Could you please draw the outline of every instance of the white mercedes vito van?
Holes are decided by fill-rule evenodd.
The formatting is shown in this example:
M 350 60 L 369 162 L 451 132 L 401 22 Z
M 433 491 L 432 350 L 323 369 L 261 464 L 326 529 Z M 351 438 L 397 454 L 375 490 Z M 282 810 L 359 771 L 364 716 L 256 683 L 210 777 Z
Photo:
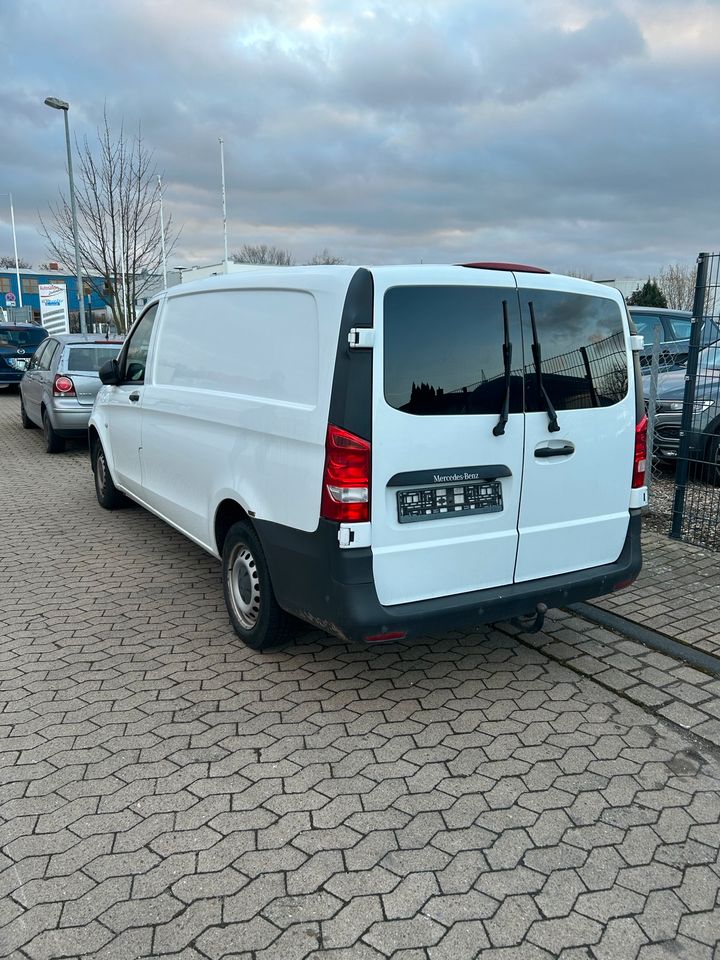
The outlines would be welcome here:
M 172 288 L 149 305 L 132 328 L 118 359 L 106 363 L 90 423 L 90 448 L 98 500 L 106 509 L 117 506 L 126 494 L 222 561 L 225 598 L 233 627 L 245 643 L 257 650 L 286 640 L 297 617 L 341 638 L 379 641 L 520 616 L 542 617 L 543 609 L 603 594 L 633 581 L 640 568 L 640 509 L 645 503 L 645 425 L 637 357 L 643 338 L 632 337 L 624 301 L 615 289 L 515 264 L 362 267 L 336 266 L 267 269 L 224 275 Z

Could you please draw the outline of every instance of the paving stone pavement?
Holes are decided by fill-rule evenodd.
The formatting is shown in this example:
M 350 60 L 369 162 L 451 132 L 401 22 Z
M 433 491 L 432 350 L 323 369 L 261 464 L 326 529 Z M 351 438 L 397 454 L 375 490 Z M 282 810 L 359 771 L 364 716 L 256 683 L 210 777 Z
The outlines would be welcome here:
M 597 606 L 664 634 L 704 652 L 720 657 L 720 553 L 672 539 L 652 530 L 644 530 L 643 535 L 643 569 L 636 583 L 624 590 L 595 600 Z
M 465 960 L 655 960 L 661 958 L 720 960 L 720 754 L 649 710 L 542 652 L 550 633 L 533 645 L 504 625 L 384 647 L 351 646 L 309 631 L 285 651 L 261 655 L 239 646 L 227 624 L 217 563 L 153 517 L 136 507 L 110 514 L 96 507 L 85 449 L 46 457 L 38 433 L 21 431 L 17 396 L 0 394 L 0 501 L 3 505 L 3 594 L 0 603 L 0 955 L 17 960 L 72 957 L 279 960 Z M 589 642 L 594 625 L 563 615 L 549 624 L 568 646 Z

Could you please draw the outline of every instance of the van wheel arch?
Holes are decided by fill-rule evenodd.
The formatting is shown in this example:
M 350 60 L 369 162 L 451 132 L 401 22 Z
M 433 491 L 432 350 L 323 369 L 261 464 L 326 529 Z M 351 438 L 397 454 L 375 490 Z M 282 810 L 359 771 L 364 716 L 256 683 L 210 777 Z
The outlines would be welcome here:
M 222 557 L 225 540 L 230 529 L 236 522 L 245 522 L 254 528 L 252 520 L 245 509 L 235 500 L 228 498 L 220 502 L 216 510 L 214 524 L 214 535 L 216 548 L 219 556 Z
M 95 457 L 94 455 L 96 447 L 99 441 L 99 436 L 97 431 L 94 426 L 90 426 L 88 432 L 88 440 L 91 465 L 94 473 L 95 467 Z

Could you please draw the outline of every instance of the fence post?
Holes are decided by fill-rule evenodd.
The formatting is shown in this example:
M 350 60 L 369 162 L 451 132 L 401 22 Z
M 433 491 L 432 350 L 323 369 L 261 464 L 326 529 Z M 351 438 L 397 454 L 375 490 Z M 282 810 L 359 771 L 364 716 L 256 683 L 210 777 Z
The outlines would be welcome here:
M 702 330 L 705 317 L 705 306 L 709 253 L 699 253 L 694 299 L 690 341 L 687 361 L 679 446 L 672 520 L 670 536 L 676 539 L 681 538 L 689 464 L 690 439 L 693 419 L 697 369 Z
M 649 469 L 646 473 L 646 484 L 648 491 L 648 497 L 650 497 L 653 476 L 654 460 L 654 442 L 655 422 L 657 410 L 657 389 L 659 369 L 659 352 L 662 328 L 658 323 L 653 329 L 653 340 L 651 358 L 651 369 L 647 416 L 648 414 L 647 448 L 648 453 Z

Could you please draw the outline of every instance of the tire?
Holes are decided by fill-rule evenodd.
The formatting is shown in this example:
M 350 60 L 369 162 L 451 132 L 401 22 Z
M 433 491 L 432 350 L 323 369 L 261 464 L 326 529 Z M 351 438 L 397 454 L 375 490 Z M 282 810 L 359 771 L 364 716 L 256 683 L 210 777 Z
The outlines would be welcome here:
M 99 504 L 106 510 L 114 510 L 124 505 L 126 498 L 115 486 L 110 473 L 103 447 L 99 440 L 96 440 L 92 448 L 92 466 L 94 477 L 96 496 Z
M 254 650 L 261 651 L 280 646 L 292 639 L 295 631 L 295 620 L 277 605 L 271 582 L 267 562 L 259 540 L 254 530 L 248 523 L 242 521 L 234 524 L 227 533 L 223 548 L 223 589 L 228 613 L 235 632 L 245 645 Z
M 711 439 L 708 448 L 706 475 L 707 482 L 717 487 L 720 487 L 720 434 L 716 434 Z
M 64 451 L 66 446 L 65 439 L 59 436 L 55 431 L 50 420 L 49 416 L 46 411 L 42 412 L 42 419 L 43 433 L 45 441 L 46 453 L 53 454 Z
M 36 425 L 27 415 L 23 400 L 21 394 L 20 405 L 20 411 L 22 427 L 25 429 L 35 429 Z

